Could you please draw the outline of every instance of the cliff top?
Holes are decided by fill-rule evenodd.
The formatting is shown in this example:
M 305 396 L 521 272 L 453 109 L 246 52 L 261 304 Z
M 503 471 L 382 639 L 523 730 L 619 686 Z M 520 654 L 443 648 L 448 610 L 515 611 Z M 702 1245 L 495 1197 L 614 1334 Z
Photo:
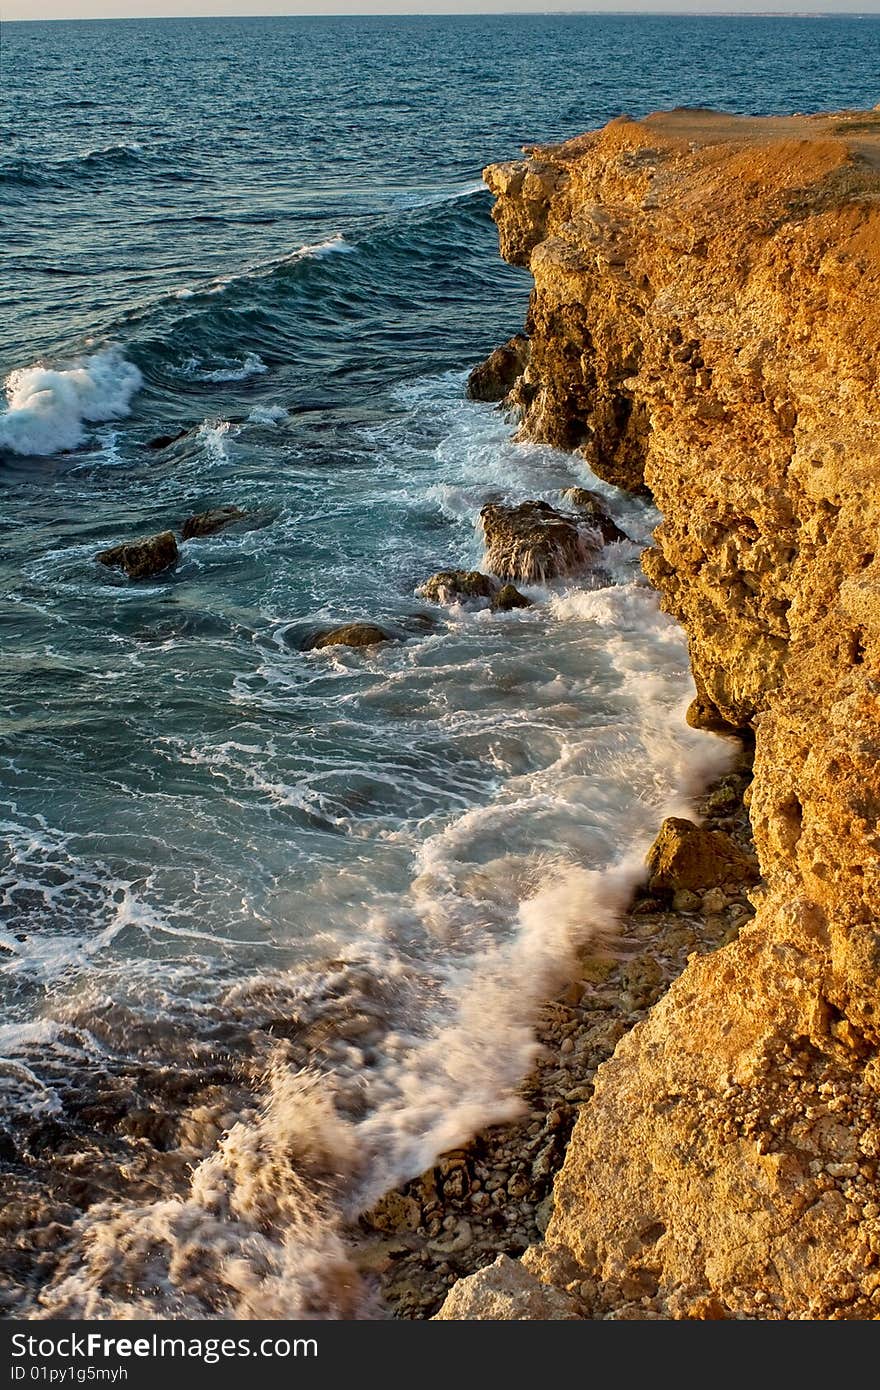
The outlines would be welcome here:
M 591 150 L 598 139 L 630 148 L 641 146 L 647 151 L 655 141 L 670 152 L 685 154 L 722 145 L 738 145 L 755 153 L 782 145 L 810 145 L 821 163 L 828 159 L 831 150 L 837 150 L 839 159 L 850 157 L 865 160 L 880 173 L 880 110 L 879 106 L 871 111 L 847 111 L 823 114 L 764 117 L 746 117 L 700 108 L 682 108 L 652 114 L 638 121 L 624 115 L 611 122 L 603 129 L 579 136 L 559 145 L 528 148 L 527 153 L 567 161 L 575 159 Z

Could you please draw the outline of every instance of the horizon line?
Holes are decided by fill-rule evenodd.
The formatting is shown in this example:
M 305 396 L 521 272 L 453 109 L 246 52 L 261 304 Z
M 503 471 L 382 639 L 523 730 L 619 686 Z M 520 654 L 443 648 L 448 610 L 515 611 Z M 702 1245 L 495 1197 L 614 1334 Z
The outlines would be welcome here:
M 868 11 L 856 8 L 843 10 L 805 10 L 799 11 L 766 9 L 714 11 L 707 13 L 696 7 L 684 7 L 666 10 L 641 9 L 601 10 L 573 6 L 568 8 L 538 10 L 470 10 L 401 11 L 367 10 L 359 12 L 328 9 L 282 13 L 203 14 L 197 13 L 170 15 L 143 14 L 69 17 L 49 16 L 30 18 L 4 18 L 0 12 L 0 24 L 73 23 L 102 23 L 147 21 L 163 22 L 187 19 L 209 22 L 223 20 L 324 18 L 357 19 L 368 17 L 392 19 L 415 18 L 464 18 L 547 17 L 581 15 L 588 17 L 629 17 L 664 18 L 685 17 L 707 19 L 781 18 L 786 19 L 819 19 L 856 18 L 880 19 L 880 11 Z

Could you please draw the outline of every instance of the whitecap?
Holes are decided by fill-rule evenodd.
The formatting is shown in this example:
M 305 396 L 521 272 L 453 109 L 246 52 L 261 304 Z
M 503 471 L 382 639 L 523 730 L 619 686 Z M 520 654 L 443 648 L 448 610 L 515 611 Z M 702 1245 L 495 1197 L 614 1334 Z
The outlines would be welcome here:
M 80 357 L 68 365 L 55 368 L 42 363 L 13 371 L 5 381 L 7 409 L 0 417 L 0 447 L 25 456 L 46 456 L 74 449 L 85 441 L 88 424 L 119 419 L 129 414 L 131 400 L 142 385 L 142 376 L 137 366 L 126 359 L 119 347 L 110 347 L 91 355 Z

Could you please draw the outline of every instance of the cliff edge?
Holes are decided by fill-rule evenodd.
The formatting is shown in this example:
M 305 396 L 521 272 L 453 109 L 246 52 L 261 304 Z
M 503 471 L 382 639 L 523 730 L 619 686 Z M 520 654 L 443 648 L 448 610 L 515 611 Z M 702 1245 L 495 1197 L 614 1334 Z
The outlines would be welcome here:
M 557 1185 L 545 1246 L 529 1252 L 522 1277 L 592 1295 L 596 1317 L 869 1318 L 880 1315 L 880 688 L 880 393 L 880 112 L 752 120 L 691 110 L 613 122 L 603 130 L 487 170 L 503 255 L 535 277 L 527 323 L 531 359 L 510 394 L 524 436 L 579 451 L 607 481 L 651 492 L 664 517 L 643 568 L 688 636 L 701 717 L 755 730 L 756 752 L 750 811 L 762 875 L 756 918 L 733 943 L 697 958 L 599 1071 L 592 1099 L 582 1107 Z M 454 1316 L 477 1316 L 490 1272 L 480 1271 L 470 1305 L 460 1284 Z

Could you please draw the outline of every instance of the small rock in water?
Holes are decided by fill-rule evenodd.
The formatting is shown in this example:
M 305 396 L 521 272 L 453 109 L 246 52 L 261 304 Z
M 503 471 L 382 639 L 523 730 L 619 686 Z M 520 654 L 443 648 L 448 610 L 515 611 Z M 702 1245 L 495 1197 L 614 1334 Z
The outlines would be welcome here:
M 187 540 L 212 535 L 246 516 L 246 512 L 234 505 L 226 505 L 187 517 L 182 526 L 182 539 Z
M 331 629 L 325 630 L 310 638 L 303 645 L 302 650 L 322 649 L 334 645 L 345 645 L 357 648 L 363 648 L 393 640 L 393 635 L 384 629 L 375 625 L 366 623 L 354 623 Z
M 630 539 L 611 517 L 600 495 L 589 490 L 579 487 L 570 487 L 563 490 L 562 497 L 599 531 L 606 544 Z
M 179 558 L 179 553 L 176 538 L 170 530 L 139 541 L 127 542 L 99 553 L 95 558 L 105 566 L 121 568 L 130 579 L 139 579 L 153 577 L 175 566 Z
M 502 586 L 492 599 L 491 606 L 494 611 L 508 611 L 532 607 L 532 601 L 524 595 L 512 584 L 508 583 Z
M 466 391 L 469 398 L 486 402 L 497 402 L 503 400 L 527 365 L 530 354 L 530 341 L 525 335 L 518 334 L 496 349 L 481 363 L 472 370 L 469 376 Z
M 492 598 L 498 587 L 497 581 L 479 571 L 449 570 L 435 573 L 419 587 L 418 592 L 426 599 L 432 602 L 447 604 Z
M 481 522 L 486 544 L 486 567 L 504 579 L 526 582 L 542 582 L 579 569 L 596 546 L 591 544 L 570 516 L 565 516 L 544 501 L 530 500 L 518 505 L 489 504 L 481 510 Z

